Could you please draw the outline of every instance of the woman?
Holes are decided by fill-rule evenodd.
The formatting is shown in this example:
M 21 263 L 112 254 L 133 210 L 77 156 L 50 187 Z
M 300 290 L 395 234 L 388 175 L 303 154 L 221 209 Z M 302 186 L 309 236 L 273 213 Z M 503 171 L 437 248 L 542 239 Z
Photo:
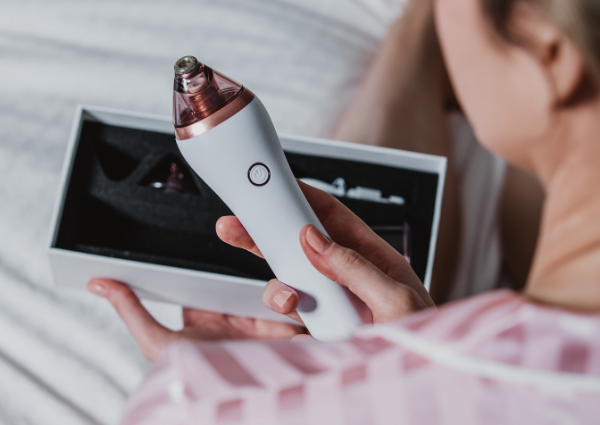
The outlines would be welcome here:
M 325 344 L 313 341 L 293 343 L 242 342 L 210 345 L 172 344 L 191 335 L 168 333 L 145 314 L 129 290 L 114 282 L 102 280 L 94 282 L 115 306 L 141 344 L 152 348 L 146 353 L 156 357 L 171 345 L 163 359 L 131 400 L 123 421 L 128 424 L 173 423 L 505 423 L 528 422 L 593 423 L 600 412 L 600 260 L 600 196 L 595 185 L 600 179 L 600 119 L 600 9 L 600 0 L 437 0 L 435 15 L 443 53 L 458 99 L 483 144 L 512 163 L 537 175 L 546 192 L 540 237 L 532 269 L 523 293 L 496 291 L 436 310 L 408 265 L 360 221 L 328 195 L 303 186 L 306 195 L 335 242 L 308 225 L 299 236 L 307 257 L 320 271 L 356 293 L 371 310 L 376 326 L 362 331 L 349 341 Z M 274 280 L 265 291 L 265 302 L 274 310 L 292 315 L 298 298 L 293 290 Z M 220 220 L 218 233 L 225 241 L 260 254 L 235 217 Z M 422 309 L 426 310 L 391 324 L 392 320 Z

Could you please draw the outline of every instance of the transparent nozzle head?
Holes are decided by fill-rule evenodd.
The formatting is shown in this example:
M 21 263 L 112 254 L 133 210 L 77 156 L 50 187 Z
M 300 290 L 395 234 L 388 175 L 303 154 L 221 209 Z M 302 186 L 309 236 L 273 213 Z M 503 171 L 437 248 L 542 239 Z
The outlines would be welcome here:
M 174 93 L 173 102 L 174 123 L 175 127 L 183 127 L 192 124 L 205 118 L 223 107 L 243 91 L 243 86 L 201 63 L 194 56 L 184 56 L 175 63 Z

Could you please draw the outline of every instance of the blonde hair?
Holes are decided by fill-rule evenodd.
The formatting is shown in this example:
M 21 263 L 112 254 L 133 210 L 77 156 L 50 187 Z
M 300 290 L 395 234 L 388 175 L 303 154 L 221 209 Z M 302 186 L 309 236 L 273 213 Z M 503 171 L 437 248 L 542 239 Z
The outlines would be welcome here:
M 509 25 L 510 16 L 514 6 L 519 2 L 526 2 L 538 6 L 548 13 L 551 18 L 579 48 L 587 63 L 590 74 L 596 86 L 600 88 L 600 0 L 481 0 L 484 12 L 490 20 L 498 34 L 508 41 L 520 43 L 516 35 L 511 33 Z

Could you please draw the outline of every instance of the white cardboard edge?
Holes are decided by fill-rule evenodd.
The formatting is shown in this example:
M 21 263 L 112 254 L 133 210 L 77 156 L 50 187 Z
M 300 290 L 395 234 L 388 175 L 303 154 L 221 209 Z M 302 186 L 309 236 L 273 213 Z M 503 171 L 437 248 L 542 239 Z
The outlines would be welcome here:
M 262 291 L 265 282 L 261 281 L 180 268 L 132 261 L 64 250 L 54 247 L 67 191 L 66 184 L 70 176 L 73 163 L 75 150 L 85 115 L 104 123 L 123 127 L 161 132 L 167 134 L 174 134 L 171 119 L 167 117 L 89 105 L 78 105 L 70 133 L 67 151 L 59 182 L 59 187 L 53 211 L 51 229 L 49 237 L 48 252 L 54 277 L 57 273 L 56 268 L 60 259 L 68 259 L 87 263 L 92 262 L 125 270 L 145 270 L 157 273 L 164 273 L 207 281 L 227 282 Z M 399 150 L 325 139 L 284 134 L 279 135 L 285 151 L 362 162 L 368 162 L 400 168 L 437 174 L 439 178 L 436 199 L 427 266 L 423 284 L 429 291 L 439 226 L 447 161 L 444 157 Z M 141 298 L 185 304 L 182 300 L 170 300 L 163 294 L 154 293 L 136 285 L 132 285 Z M 253 316 L 273 320 L 288 320 L 262 306 Z M 210 306 L 196 304 L 187 306 L 211 310 Z M 235 314 L 238 310 L 230 311 L 226 308 L 218 308 L 219 311 Z M 56 286 L 66 286 L 59 283 L 55 281 Z M 361 155 L 357 157 L 356 151 L 360 151 Z
M 433 224 L 430 243 L 428 261 L 426 269 L 425 280 L 424 284 L 427 290 L 430 291 L 431 279 L 435 257 L 439 228 L 445 183 L 446 172 L 447 168 L 447 158 L 441 157 L 444 160 L 440 162 L 439 182 L 438 183 L 434 213 Z
M 74 159 L 74 154 L 76 145 L 82 124 L 82 117 L 83 109 L 82 105 L 77 105 L 72 126 L 70 131 L 69 140 L 67 145 L 66 156 L 61 171 L 59 182 L 59 186 L 54 207 L 52 212 L 51 231 L 49 235 L 49 243 L 46 245 L 52 249 L 56 241 L 59 225 L 62 218 L 62 212 L 67 191 L 66 184 L 69 179 Z
M 265 282 L 260 280 L 251 279 L 141 262 L 77 252 L 52 247 L 49 253 L 50 263 L 54 278 L 62 282 L 56 286 L 71 288 L 82 288 L 90 279 L 100 276 L 126 282 L 141 298 L 175 304 L 185 307 L 241 316 L 259 318 L 274 321 L 280 321 L 298 324 L 285 316 L 275 313 L 262 304 L 262 294 Z M 226 295 L 222 289 L 226 286 Z

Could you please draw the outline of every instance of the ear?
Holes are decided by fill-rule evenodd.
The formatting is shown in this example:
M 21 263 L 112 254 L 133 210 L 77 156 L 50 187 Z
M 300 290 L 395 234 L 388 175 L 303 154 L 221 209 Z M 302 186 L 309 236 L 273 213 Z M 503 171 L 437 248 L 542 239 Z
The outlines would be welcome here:
M 562 104 L 566 103 L 573 98 L 584 83 L 586 71 L 586 64 L 582 54 L 576 45 L 549 16 L 542 8 L 528 2 L 517 2 L 511 14 L 511 28 L 517 36 L 535 56 L 547 75 L 554 90 L 557 103 Z

